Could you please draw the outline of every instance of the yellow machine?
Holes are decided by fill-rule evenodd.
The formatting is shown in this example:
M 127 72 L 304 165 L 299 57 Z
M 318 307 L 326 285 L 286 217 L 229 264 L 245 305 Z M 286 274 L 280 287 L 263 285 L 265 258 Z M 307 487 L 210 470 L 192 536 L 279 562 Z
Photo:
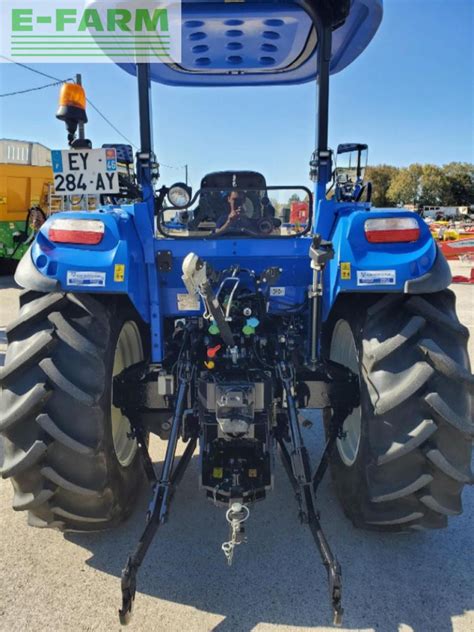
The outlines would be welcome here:
M 50 210 L 50 198 L 53 182 L 53 173 L 50 164 L 50 153 L 48 149 L 38 144 L 19 141 L 0 140 L 0 260 L 4 265 L 6 260 L 19 260 L 27 249 L 30 235 L 35 229 L 31 224 L 45 218 Z
M 9 164 L 0 164 L 0 222 L 24 222 L 27 211 L 33 207 L 40 207 L 46 212 L 48 206 L 49 190 L 53 183 L 52 167 L 46 166 L 42 167 L 36 166 Z

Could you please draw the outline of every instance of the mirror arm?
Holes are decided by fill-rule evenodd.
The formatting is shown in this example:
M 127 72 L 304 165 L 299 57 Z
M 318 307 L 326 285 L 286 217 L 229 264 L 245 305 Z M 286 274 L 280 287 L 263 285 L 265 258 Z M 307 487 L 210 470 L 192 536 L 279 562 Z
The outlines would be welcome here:
M 155 199 L 154 212 L 155 216 L 158 216 L 163 207 L 163 203 L 169 189 L 165 186 L 163 186 L 159 189 L 157 197 Z

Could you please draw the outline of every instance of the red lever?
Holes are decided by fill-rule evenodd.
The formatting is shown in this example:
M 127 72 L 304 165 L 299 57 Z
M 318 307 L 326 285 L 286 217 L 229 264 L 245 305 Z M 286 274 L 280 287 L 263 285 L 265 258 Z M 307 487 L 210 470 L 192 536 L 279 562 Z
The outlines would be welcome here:
M 211 347 L 207 349 L 207 354 L 208 358 L 214 358 L 223 345 L 219 344 L 217 346 Z

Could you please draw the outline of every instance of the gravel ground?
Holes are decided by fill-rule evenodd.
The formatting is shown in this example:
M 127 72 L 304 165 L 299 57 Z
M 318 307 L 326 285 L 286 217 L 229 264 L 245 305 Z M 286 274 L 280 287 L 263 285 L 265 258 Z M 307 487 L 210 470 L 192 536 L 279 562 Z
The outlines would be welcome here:
M 266 501 L 252 510 L 247 530 L 249 542 L 237 549 L 233 568 L 227 568 L 219 544 L 228 537 L 223 512 L 204 500 L 197 486 L 198 463 L 195 457 L 176 495 L 168 524 L 161 529 L 142 568 L 131 631 L 205 631 L 234 632 L 286 630 L 329 630 L 331 625 L 325 573 L 307 527 L 299 525 L 292 491 L 279 463 L 276 468 L 275 489 Z M 322 483 L 319 501 L 323 524 L 343 567 L 345 617 L 343 630 L 373 630 L 385 632 L 472 632 L 474 628 L 474 553 L 474 488 L 464 491 L 464 515 L 453 520 L 448 530 L 407 535 L 383 535 L 355 530 L 341 513 L 328 478 Z M 11 511 L 11 487 L 8 481 L 0 481 L 0 631 L 69 631 L 118 630 L 117 609 L 120 603 L 120 571 L 141 531 L 148 494 L 142 496 L 136 511 L 127 523 L 109 534 L 65 535 L 51 531 L 27 528 L 25 516 Z M 471 328 L 470 355 L 474 358 L 474 286 L 455 285 L 459 316 Z M 18 291 L 10 278 L 0 278 L 0 329 L 15 316 Z M 313 417 L 313 429 L 303 430 L 314 460 L 322 449 L 323 439 L 318 415 Z M 150 447 L 154 461 L 162 460 L 164 444 L 155 439 Z M 454 274 L 468 274 L 468 265 L 455 263 Z

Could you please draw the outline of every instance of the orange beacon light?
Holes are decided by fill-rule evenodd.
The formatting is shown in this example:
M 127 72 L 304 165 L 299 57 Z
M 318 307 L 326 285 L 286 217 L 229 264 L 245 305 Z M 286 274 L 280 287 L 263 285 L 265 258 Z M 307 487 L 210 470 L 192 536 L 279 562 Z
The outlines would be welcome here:
M 72 143 L 79 123 L 85 124 L 88 120 L 86 112 L 86 95 L 84 89 L 81 85 L 74 83 L 66 83 L 61 86 L 59 101 L 59 107 L 55 117 L 65 122 L 68 133 L 68 139 L 70 144 Z

